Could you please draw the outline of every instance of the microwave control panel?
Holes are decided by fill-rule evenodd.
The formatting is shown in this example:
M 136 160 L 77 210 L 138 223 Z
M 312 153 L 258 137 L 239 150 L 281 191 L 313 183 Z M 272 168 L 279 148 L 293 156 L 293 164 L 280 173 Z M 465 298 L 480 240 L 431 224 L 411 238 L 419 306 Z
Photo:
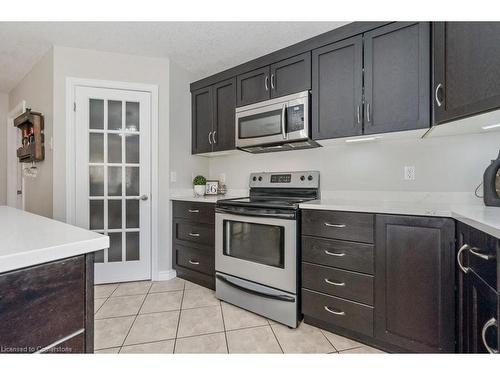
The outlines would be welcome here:
M 291 132 L 300 131 L 304 129 L 304 104 L 294 105 L 287 108 L 286 120 L 287 128 L 287 132 Z

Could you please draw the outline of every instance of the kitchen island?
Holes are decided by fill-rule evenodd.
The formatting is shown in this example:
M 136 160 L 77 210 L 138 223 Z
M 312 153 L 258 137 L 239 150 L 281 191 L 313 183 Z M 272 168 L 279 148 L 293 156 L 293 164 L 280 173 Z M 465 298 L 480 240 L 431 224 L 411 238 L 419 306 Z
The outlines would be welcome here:
M 0 206 L 0 353 L 93 353 L 93 252 L 109 247 L 109 237 L 60 222 L 5 206 Z

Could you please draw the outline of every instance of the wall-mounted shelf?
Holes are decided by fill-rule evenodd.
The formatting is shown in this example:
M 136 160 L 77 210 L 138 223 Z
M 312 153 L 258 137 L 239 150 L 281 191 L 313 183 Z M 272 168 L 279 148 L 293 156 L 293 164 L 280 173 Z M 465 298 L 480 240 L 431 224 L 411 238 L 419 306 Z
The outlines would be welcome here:
M 17 156 L 20 162 L 36 162 L 43 161 L 45 156 L 44 141 L 44 118 L 42 114 L 37 112 L 32 112 L 31 109 L 27 109 L 23 114 L 14 119 L 14 126 L 20 129 L 22 135 L 21 142 L 22 146 L 17 149 Z

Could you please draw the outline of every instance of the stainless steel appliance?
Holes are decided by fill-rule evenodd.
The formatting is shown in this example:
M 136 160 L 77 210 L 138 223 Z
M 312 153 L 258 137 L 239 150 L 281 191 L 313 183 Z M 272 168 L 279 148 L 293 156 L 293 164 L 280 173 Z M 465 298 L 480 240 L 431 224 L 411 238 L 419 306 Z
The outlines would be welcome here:
M 242 150 L 253 153 L 259 153 L 319 147 L 321 146 L 310 138 L 310 94 L 308 90 L 300 93 L 290 95 L 236 108 L 236 147 Z
M 304 172 L 266 173 L 252 173 L 250 177 L 250 197 L 219 200 L 216 206 L 215 244 L 216 294 L 218 298 L 292 327 L 297 327 L 298 311 L 298 259 L 300 246 L 298 226 L 300 222 L 299 203 L 319 198 L 319 171 L 308 171 Z

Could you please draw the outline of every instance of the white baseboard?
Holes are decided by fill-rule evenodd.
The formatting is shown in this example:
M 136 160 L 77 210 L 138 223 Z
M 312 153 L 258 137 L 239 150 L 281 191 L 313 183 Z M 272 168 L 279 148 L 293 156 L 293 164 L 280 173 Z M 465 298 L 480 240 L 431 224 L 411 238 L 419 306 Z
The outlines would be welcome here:
M 157 277 L 157 279 L 153 281 L 163 281 L 172 279 L 176 277 L 176 271 L 172 269 L 171 270 L 163 271 L 159 271 Z

